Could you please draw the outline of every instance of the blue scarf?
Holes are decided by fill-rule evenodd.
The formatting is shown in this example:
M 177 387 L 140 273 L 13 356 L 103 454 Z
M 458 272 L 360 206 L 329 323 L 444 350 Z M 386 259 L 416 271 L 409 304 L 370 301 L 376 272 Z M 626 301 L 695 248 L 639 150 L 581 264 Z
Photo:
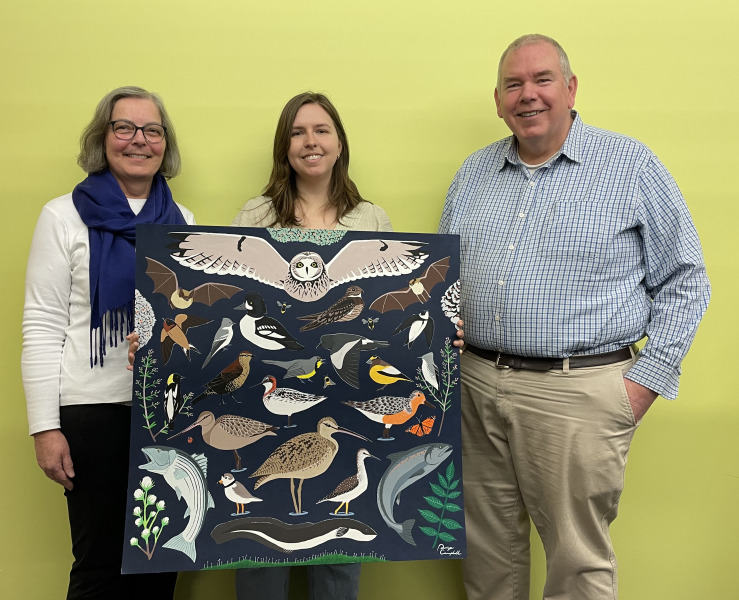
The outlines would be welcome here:
M 122 341 L 133 327 L 135 278 L 135 227 L 137 223 L 187 224 L 173 199 L 165 178 L 158 172 L 154 177 L 149 197 L 138 215 L 134 214 L 127 199 L 113 175 L 107 169 L 101 173 L 91 174 L 74 188 L 72 195 L 74 205 L 89 231 L 90 260 L 89 267 L 91 314 L 90 329 L 90 367 L 97 363 L 99 353 L 101 367 L 106 350 L 106 331 L 109 345 Z

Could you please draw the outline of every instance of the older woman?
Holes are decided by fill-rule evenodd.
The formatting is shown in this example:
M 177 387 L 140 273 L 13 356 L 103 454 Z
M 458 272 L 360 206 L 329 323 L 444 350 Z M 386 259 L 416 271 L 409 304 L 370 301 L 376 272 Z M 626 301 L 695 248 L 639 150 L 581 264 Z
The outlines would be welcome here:
M 166 180 L 180 172 L 180 158 L 173 128 L 159 96 L 134 86 L 115 89 L 101 100 L 81 137 L 78 163 L 89 175 L 69 193 L 44 205 L 34 233 L 27 270 L 23 331 L 22 365 L 30 432 L 34 439 L 37 462 L 48 477 L 65 488 L 74 556 L 67 598 L 129 599 L 139 594 L 161 598 L 172 598 L 177 574 L 120 576 L 126 498 L 132 376 L 126 369 L 128 346 L 123 338 L 133 327 L 135 224 L 140 223 L 193 224 L 192 213 L 174 203 Z
M 319 93 L 307 92 L 293 97 L 285 106 L 279 119 L 274 140 L 272 173 L 263 195 L 249 200 L 242 208 L 231 225 L 237 226 L 298 227 L 318 229 L 348 229 L 374 231 L 392 231 L 389 218 L 383 209 L 363 199 L 349 176 L 349 144 L 339 114 L 327 97 Z M 309 566 L 308 573 L 310 598 L 314 600 L 356 600 L 358 593 L 360 568 L 358 564 Z M 237 599 L 286 600 L 288 596 L 289 567 L 240 569 L 236 574 Z

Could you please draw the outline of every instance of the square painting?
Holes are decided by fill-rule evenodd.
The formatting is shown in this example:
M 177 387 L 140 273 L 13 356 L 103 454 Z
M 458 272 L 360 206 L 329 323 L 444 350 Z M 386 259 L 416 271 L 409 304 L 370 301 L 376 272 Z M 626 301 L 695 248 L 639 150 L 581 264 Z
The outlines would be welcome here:
M 459 298 L 459 237 L 427 234 L 218 227 L 142 225 L 137 228 L 136 321 L 141 343 L 135 361 L 128 501 L 123 573 L 194 570 L 279 565 L 459 558 L 466 556 L 460 438 L 459 353 L 454 346 Z

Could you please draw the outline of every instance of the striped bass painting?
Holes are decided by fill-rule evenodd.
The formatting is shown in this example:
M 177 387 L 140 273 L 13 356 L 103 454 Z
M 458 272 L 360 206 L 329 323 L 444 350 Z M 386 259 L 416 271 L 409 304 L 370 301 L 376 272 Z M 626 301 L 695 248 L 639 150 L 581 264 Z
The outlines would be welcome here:
M 203 526 L 207 510 L 215 506 L 211 495 L 207 488 L 206 478 L 207 472 L 207 458 L 202 454 L 189 455 L 178 449 L 162 446 L 149 446 L 141 449 L 150 462 L 138 467 L 152 473 L 162 475 L 169 486 L 176 492 L 178 500 L 184 498 L 187 505 L 184 517 L 189 517 L 188 523 L 183 531 L 163 544 L 163 547 L 185 553 L 194 563 L 196 560 L 196 550 L 195 541 Z

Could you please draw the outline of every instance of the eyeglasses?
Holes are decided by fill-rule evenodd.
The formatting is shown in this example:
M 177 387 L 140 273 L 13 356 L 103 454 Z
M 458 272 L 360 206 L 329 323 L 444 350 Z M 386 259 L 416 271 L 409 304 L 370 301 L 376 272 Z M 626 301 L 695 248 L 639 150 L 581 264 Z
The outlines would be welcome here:
M 132 122 L 128 120 L 115 120 L 108 123 L 112 126 L 112 130 L 116 138 L 123 140 L 130 140 L 134 138 L 138 130 L 141 130 L 144 137 L 149 143 L 159 143 L 166 137 L 166 127 L 155 123 L 148 123 L 141 127 L 137 126 Z

